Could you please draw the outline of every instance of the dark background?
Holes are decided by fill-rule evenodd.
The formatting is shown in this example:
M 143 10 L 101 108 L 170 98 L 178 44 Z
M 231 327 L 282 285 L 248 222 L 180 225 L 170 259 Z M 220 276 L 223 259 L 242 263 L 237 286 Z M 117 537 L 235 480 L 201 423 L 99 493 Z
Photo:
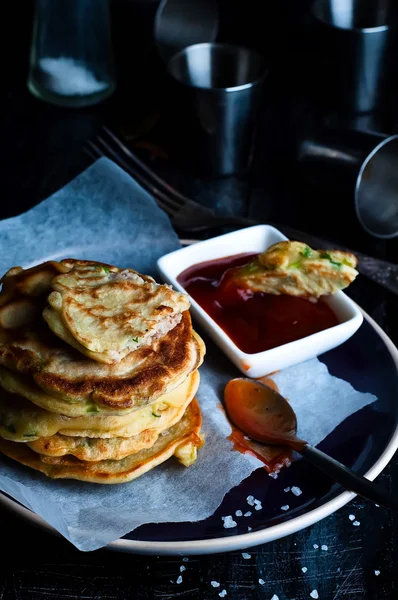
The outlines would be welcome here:
M 386 133 L 396 133 L 397 96 L 394 72 L 390 76 L 381 108 L 373 114 L 359 117 L 341 111 L 321 89 L 329 68 L 316 51 L 316 33 L 308 16 L 308 1 L 267 2 L 252 0 L 220 0 L 221 18 L 219 40 L 244 44 L 264 53 L 270 68 L 262 107 L 257 147 L 251 171 L 238 177 L 219 179 L 203 175 L 196 160 L 194 143 L 179 127 L 164 69 L 152 42 L 152 24 L 157 2 L 115 0 L 111 3 L 113 40 L 118 84 L 116 93 L 103 104 L 88 109 L 68 110 L 44 104 L 30 95 L 26 88 L 33 13 L 32 1 L 2 3 L 1 11 L 0 180 L 0 218 L 6 218 L 23 212 L 64 185 L 91 162 L 83 145 L 95 136 L 104 122 L 110 125 L 131 143 L 161 174 L 189 196 L 215 208 L 221 214 L 244 214 L 291 225 L 390 261 L 398 260 L 398 241 L 376 241 L 360 229 L 354 214 L 351 190 L 341 187 L 337 193 L 327 186 L 317 187 L 304 177 L 296 161 L 296 142 L 325 123 L 362 127 Z M 249 550 L 251 558 L 245 561 L 240 552 L 193 558 L 183 564 L 180 557 L 141 557 L 102 550 L 84 555 L 67 543 L 2 512 L 2 537 L 3 557 L 0 575 L 0 598 L 38 598 L 165 599 L 177 596 L 189 600 L 216 598 L 223 587 L 231 599 L 271 598 L 275 594 L 282 600 L 306 600 L 315 588 L 322 600 L 393 599 L 398 598 L 397 516 L 358 499 L 319 523 L 290 537 Z M 394 342 L 398 341 L 396 297 L 361 276 L 350 288 L 350 294 L 381 325 Z M 398 493 L 396 457 L 379 478 L 379 484 Z M 180 585 L 175 584 L 181 563 L 187 567 Z M 347 518 L 352 512 L 362 524 L 354 528 Z M 313 549 L 313 543 L 328 545 L 328 552 Z M 221 581 L 221 588 L 212 588 L 210 580 Z M 306 575 L 300 571 L 303 565 L 308 567 Z M 262 587 L 257 583 L 260 577 L 266 582 Z

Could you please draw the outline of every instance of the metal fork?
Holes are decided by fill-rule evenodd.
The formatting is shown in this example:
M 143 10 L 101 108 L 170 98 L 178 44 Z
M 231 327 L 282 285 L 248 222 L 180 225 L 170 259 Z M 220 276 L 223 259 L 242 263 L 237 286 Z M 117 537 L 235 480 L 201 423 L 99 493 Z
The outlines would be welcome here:
M 98 135 L 95 140 L 87 142 L 85 151 L 94 159 L 106 156 L 115 162 L 128 173 L 153 196 L 159 207 L 167 213 L 173 226 L 178 232 L 191 233 L 196 233 L 219 227 L 228 227 L 239 228 L 262 224 L 263 221 L 250 219 L 246 217 L 224 216 L 217 215 L 212 209 L 205 207 L 182 194 L 161 178 L 113 133 L 106 127 L 102 127 L 102 134 Z M 336 249 L 354 253 L 358 260 L 358 271 L 365 276 L 393 293 L 398 295 L 398 265 L 390 262 L 366 255 L 326 240 L 281 224 L 266 222 L 278 229 L 290 239 L 301 241 L 315 248 L 324 249 Z

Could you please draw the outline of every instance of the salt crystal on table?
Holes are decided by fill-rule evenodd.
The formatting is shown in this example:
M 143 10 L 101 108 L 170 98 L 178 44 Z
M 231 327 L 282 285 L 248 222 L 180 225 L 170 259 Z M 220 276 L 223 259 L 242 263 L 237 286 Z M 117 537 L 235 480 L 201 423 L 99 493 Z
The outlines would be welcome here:
M 279 600 L 279 597 L 275 594 L 274 594 L 271 599 L 272 600 Z
M 297 486 L 293 486 L 291 489 L 292 493 L 296 496 L 300 496 L 302 494 L 302 490 L 298 487 Z
M 250 495 L 246 498 L 248 504 L 251 506 L 254 506 L 254 496 Z
M 241 510 L 237 510 L 235 513 L 235 514 L 237 517 L 241 517 L 243 513 L 242 512 Z
M 264 585 L 265 583 L 265 582 L 261 577 L 258 581 L 260 585 Z
M 183 580 L 181 575 L 177 578 L 176 582 L 177 584 L 181 584 Z
M 237 524 L 233 519 L 231 515 L 227 516 L 223 516 L 222 519 L 224 522 L 224 528 L 232 528 L 237 526 Z
M 187 557 L 183 557 L 182 560 L 184 562 L 188 562 L 189 560 L 189 558 Z
M 249 532 L 253 530 L 252 529 L 249 525 L 248 527 L 248 530 Z
M 355 526 L 359 526 L 360 524 L 360 522 L 356 520 L 353 522 L 354 527 Z
M 262 508 L 262 504 L 260 500 L 254 500 L 255 508 L 255 510 L 261 510 Z
M 180 566 L 180 571 L 181 573 L 186 570 L 186 567 L 183 565 Z
M 273 472 L 269 473 L 269 476 L 275 479 L 279 478 L 278 477 L 278 473 L 276 472 Z
M 220 583 L 216 581 L 214 581 L 214 580 L 210 582 L 211 586 L 215 588 L 216 588 L 220 587 Z
M 319 547 L 319 545 L 317 544 L 313 544 L 313 548 L 316 549 L 320 548 Z
M 314 590 L 310 593 L 311 598 L 313 598 L 315 600 L 319 599 L 319 595 L 317 590 L 316 589 Z
M 248 553 L 242 553 L 242 557 L 247 560 L 248 559 L 252 558 L 250 557 L 252 556 Z
M 351 514 L 350 514 L 348 518 L 349 518 L 350 521 L 354 521 L 355 519 L 355 515 Z
M 252 513 L 251 511 L 247 511 L 244 515 L 244 517 L 249 517 L 253 514 Z
M 375 570 L 374 572 L 375 576 L 379 576 L 380 575 L 380 571 L 379 570 Z
M 291 488 L 289 486 L 285 488 L 284 487 L 284 492 L 286 492 L 286 493 L 290 491 Z
M 219 593 L 219 597 L 225 597 L 227 595 L 227 591 L 224 589 Z
M 285 511 L 289 510 L 290 506 L 289 508 L 289 505 L 283 505 L 285 506 L 281 506 L 281 510 Z
M 301 569 L 303 573 L 306 573 L 308 569 L 306 568 L 308 567 L 302 567 L 302 569 Z
M 326 551 L 328 550 L 328 546 L 326 545 L 322 545 L 321 548 L 321 550 Z

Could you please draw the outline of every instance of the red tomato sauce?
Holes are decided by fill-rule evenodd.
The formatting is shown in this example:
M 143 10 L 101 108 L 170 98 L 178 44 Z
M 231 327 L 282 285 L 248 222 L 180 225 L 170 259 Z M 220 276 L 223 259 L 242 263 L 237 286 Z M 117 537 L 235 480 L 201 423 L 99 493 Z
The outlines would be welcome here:
M 315 303 L 303 298 L 285 295 L 274 295 L 232 290 L 234 296 L 230 302 L 221 294 L 218 285 L 227 268 L 244 265 L 251 261 L 256 254 L 245 253 L 196 264 L 185 270 L 178 276 L 177 280 L 187 292 L 213 319 L 242 351 L 251 354 L 261 352 L 300 339 L 338 324 L 338 319 L 330 307 L 321 299 Z

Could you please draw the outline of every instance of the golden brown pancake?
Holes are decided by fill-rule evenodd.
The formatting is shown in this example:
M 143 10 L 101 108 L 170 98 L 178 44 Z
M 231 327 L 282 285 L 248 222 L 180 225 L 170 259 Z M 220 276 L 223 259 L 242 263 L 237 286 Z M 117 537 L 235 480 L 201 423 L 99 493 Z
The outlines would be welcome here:
M 123 409 L 111 408 L 104 405 L 100 407 L 87 400 L 72 402 L 65 401 L 55 396 L 51 396 L 38 387 L 30 376 L 25 376 L 0 367 L 0 398 L 1 396 L 1 388 L 7 392 L 21 396 L 29 400 L 37 406 L 53 413 L 70 417 L 81 417 L 90 414 L 101 414 L 104 416 L 123 416 L 140 409 Z M 191 373 L 182 383 L 172 390 L 156 399 L 153 402 L 160 406 L 163 403 L 174 406 L 180 406 L 185 400 L 186 391 L 189 389 Z
M 108 365 L 95 362 L 83 356 L 59 340 L 41 324 L 36 321 L 18 329 L 0 330 L 0 364 L 9 370 L 30 376 L 37 385 L 48 394 L 69 402 L 84 401 L 114 410 L 137 409 L 142 407 L 175 388 L 202 363 L 205 349 L 203 342 L 197 334 L 193 332 L 190 314 L 186 310 L 180 323 L 163 337 L 153 342 L 152 346 L 143 347 L 132 353 L 116 365 Z
M 295 241 L 283 241 L 270 246 L 266 251 L 256 256 L 254 260 L 245 265 L 231 268 L 225 273 L 221 285 L 241 288 L 263 293 L 277 295 L 283 294 L 308 298 L 317 298 L 321 296 L 333 294 L 347 287 L 358 276 L 356 257 L 350 253 L 334 250 L 325 251 L 321 250 L 314 250 L 304 243 Z
M 48 261 L 30 269 L 25 270 L 20 267 L 13 267 L 1 278 L 0 282 L 2 285 L 0 296 L 0 327 L 9 328 L 19 327 L 31 321 L 40 313 L 44 306 L 46 297 L 51 289 L 51 282 L 55 276 L 69 269 L 70 268 L 55 261 Z
M 186 407 L 195 395 L 199 385 L 199 374 L 196 370 L 186 380 L 179 391 L 175 390 L 150 404 L 138 410 L 122 416 L 114 416 L 99 414 L 90 414 L 80 417 L 69 417 L 50 412 L 35 405 L 18 395 L 9 393 L 3 390 L 0 396 L 0 436 L 8 440 L 19 442 L 25 442 L 51 436 L 57 433 L 73 436 L 94 438 L 131 437 L 137 435 L 146 429 L 154 429 L 160 432 L 169 427 L 170 422 L 174 422 L 176 418 L 181 417 Z
M 121 437 L 101 438 L 69 436 L 59 433 L 47 438 L 41 438 L 32 442 L 27 442 L 28 446 L 37 453 L 47 456 L 58 457 L 72 455 L 83 461 L 118 460 L 147 448 L 151 448 L 156 442 L 158 438 L 163 433 L 157 428 L 147 429 L 136 435 L 131 437 Z M 173 417 L 168 420 L 167 425 L 163 431 L 175 425 L 183 416 L 191 399 L 187 397 L 184 404 L 179 407 L 177 411 L 173 411 Z M 156 409 L 152 412 L 156 413 Z
M 148 345 L 171 330 L 181 319 L 182 313 L 190 308 L 188 296 L 174 290 L 168 285 L 156 283 L 154 279 L 143 275 L 131 269 L 119 269 L 92 262 L 67 260 L 61 263 L 71 265 L 69 272 L 55 276 L 50 284 L 54 291 L 48 297 L 49 306 L 44 309 L 43 316 L 54 333 L 82 353 L 97 361 L 112 364 L 119 361 L 131 352 Z
M 96 483 L 112 484 L 128 482 L 147 472 L 174 455 L 186 466 L 190 466 L 195 461 L 197 449 L 203 445 L 203 441 L 200 436 L 201 416 L 198 404 L 195 399 L 190 404 L 181 420 L 161 435 L 153 446 L 142 450 L 119 460 L 106 460 L 95 462 L 82 461 L 72 455 L 58 458 L 44 456 L 35 452 L 25 444 L 18 443 L 0 439 L 0 451 L 7 456 L 20 463 L 37 470 L 54 479 L 74 479 Z

